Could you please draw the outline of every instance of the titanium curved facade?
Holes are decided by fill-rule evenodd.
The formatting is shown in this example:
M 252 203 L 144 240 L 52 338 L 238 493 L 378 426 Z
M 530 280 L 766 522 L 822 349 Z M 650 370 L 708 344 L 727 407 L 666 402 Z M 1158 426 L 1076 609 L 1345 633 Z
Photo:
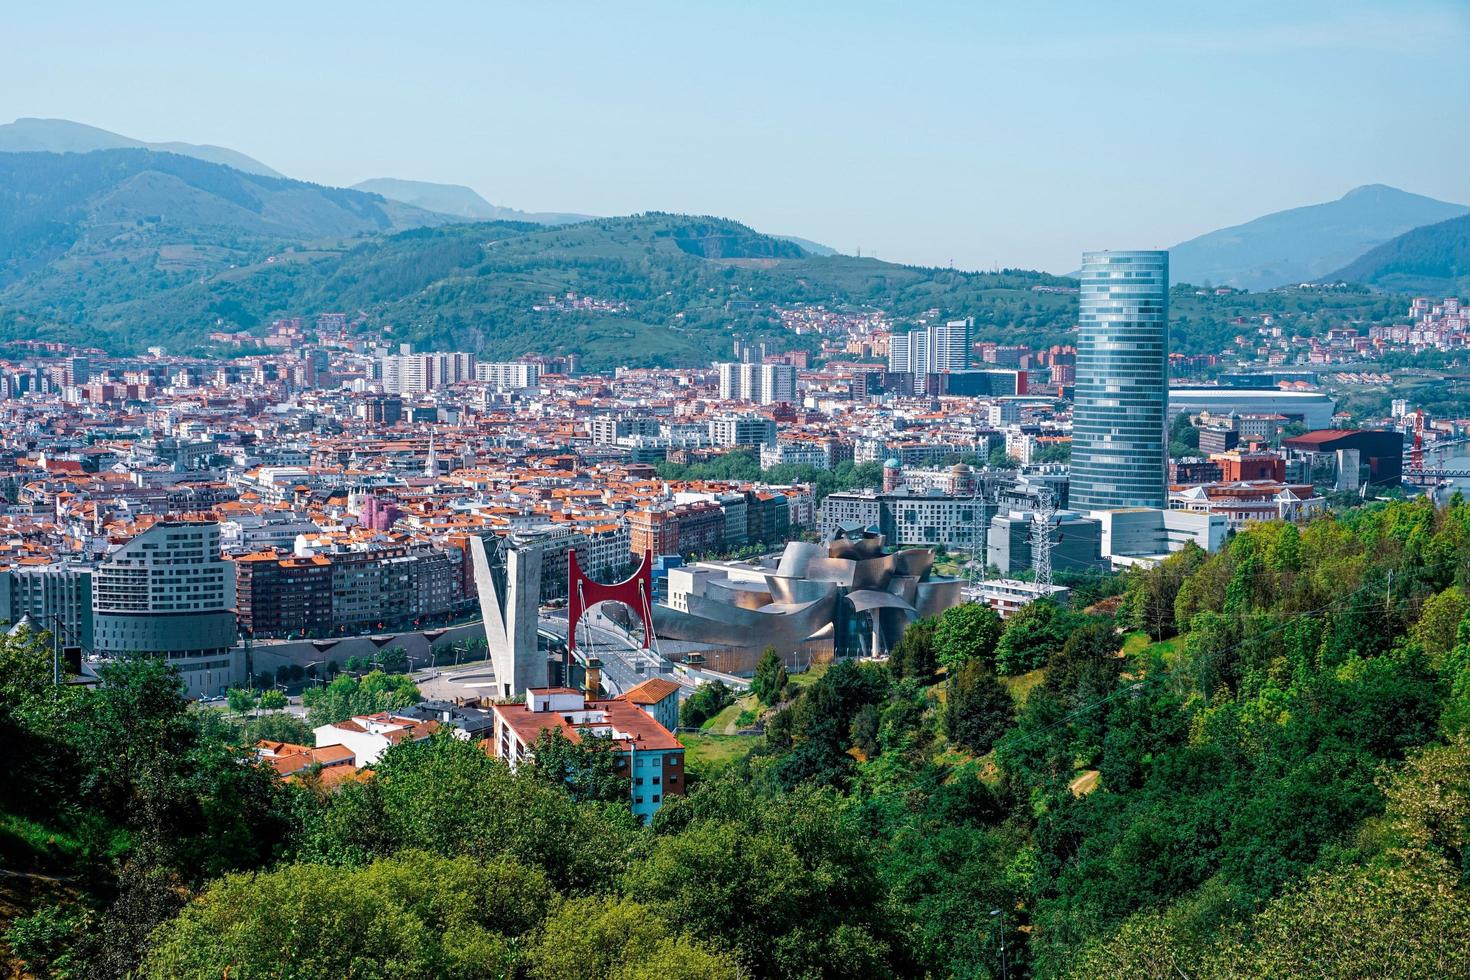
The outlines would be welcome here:
M 1134 507 L 1167 508 L 1167 321 L 1168 253 L 1164 251 L 1103 251 L 1084 253 L 1081 274 L 1069 507 L 1084 511 Z

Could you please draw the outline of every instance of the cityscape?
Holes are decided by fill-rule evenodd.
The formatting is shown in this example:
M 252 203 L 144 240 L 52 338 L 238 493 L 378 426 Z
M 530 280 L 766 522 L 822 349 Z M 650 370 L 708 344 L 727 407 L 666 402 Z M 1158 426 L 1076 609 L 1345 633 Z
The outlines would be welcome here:
M 394 977 L 619 978 L 1470 977 L 1470 275 L 1470 207 L 1370 182 L 1384 177 L 1470 202 L 1464 170 L 1332 162 L 1317 196 L 1231 182 L 1246 223 L 1169 214 L 1180 174 L 1161 176 L 1151 201 L 1108 162 L 1097 171 L 1135 210 L 1016 224 L 1014 261 L 936 259 L 961 211 L 872 225 L 886 256 L 774 232 L 849 233 L 845 211 L 824 224 L 752 169 L 786 223 L 731 187 L 750 224 L 649 198 L 635 214 L 613 202 L 650 190 L 609 145 L 607 184 L 546 162 L 547 175 L 499 165 L 562 210 L 516 210 L 448 181 L 339 178 L 292 157 L 292 177 L 226 146 L 144 140 L 31 111 L 65 102 L 39 98 L 0 127 L 0 732 L 11 749 L 0 796 L 0 959 L 12 977 Z M 1046 60 L 1101 39 L 1243 108 L 1217 71 L 1293 51 L 1306 58 L 1382 44 L 1387 23 L 1470 40 L 1463 9 L 1242 11 L 1245 28 L 1112 35 L 1053 14 L 966 14 L 954 31 L 1003 59 L 976 21 Z M 541 14 L 464 12 L 463 24 L 546 28 Z M 949 31 L 918 11 L 880 18 L 892 30 Z M 423 101 L 454 78 L 416 60 Z M 658 162 L 675 202 L 697 176 Z M 883 32 L 866 12 L 852 26 L 865 49 Z M 874 189 L 873 209 L 902 212 L 899 191 Z M 400 159 L 364 136 L 362 165 Z M 1292 149 L 1280 167 L 1328 167 Z M 763 126 L 794 138 L 784 108 Z M 37 38 L 70 26 L 36 15 Z M 352 63 L 334 41 L 322 64 Z M 1176 65 L 1181 50 L 1217 67 Z

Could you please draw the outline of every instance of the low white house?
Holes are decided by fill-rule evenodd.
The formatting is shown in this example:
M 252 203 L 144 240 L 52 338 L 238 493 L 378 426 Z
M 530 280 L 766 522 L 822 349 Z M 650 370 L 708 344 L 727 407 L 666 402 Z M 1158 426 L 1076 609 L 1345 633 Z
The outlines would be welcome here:
M 316 749 L 339 744 L 351 749 L 355 757 L 357 769 L 373 765 L 388 748 L 403 741 L 421 741 L 430 737 L 440 727 L 436 720 L 423 720 L 381 712 L 373 715 L 355 716 L 345 721 L 317 727 L 314 731 Z

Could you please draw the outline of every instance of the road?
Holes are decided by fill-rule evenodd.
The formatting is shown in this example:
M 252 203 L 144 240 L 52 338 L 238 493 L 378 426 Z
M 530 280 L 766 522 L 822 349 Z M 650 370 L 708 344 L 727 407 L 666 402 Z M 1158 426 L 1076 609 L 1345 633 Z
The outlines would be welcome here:
M 610 619 L 602 615 L 599 609 L 594 608 L 586 614 L 579 628 L 579 651 L 586 655 L 598 657 L 602 663 L 603 685 L 609 695 L 615 696 L 653 676 L 665 676 L 677 681 L 681 680 L 672 671 L 672 665 L 650 652 L 642 651 L 639 642 Z M 554 610 L 541 614 L 541 628 L 564 639 L 567 633 L 566 610 Z

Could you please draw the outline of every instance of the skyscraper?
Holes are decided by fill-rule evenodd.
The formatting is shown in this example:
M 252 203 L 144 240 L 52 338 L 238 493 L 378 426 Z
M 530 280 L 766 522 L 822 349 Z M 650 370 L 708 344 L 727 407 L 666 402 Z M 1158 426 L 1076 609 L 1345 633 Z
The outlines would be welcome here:
M 1103 251 L 1084 253 L 1081 276 L 1069 507 L 1083 511 L 1136 507 L 1164 508 L 1167 503 L 1167 319 L 1168 253 L 1164 251 Z

